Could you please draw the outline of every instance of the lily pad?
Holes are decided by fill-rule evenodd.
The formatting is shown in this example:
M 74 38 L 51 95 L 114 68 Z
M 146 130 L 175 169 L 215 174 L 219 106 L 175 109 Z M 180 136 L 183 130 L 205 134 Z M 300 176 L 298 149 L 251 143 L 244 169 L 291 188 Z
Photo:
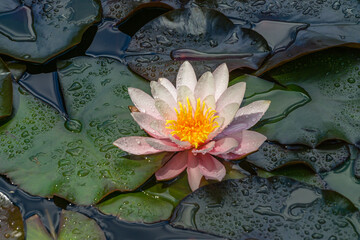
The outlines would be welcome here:
M 103 202 L 98 205 L 99 209 L 104 213 L 114 215 L 120 219 L 132 222 L 137 222 L 152 223 L 169 219 L 173 210 L 177 205 L 181 199 L 191 193 L 190 187 L 187 182 L 187 176 L 183 175 L 181 178 L 169 184 L 163 183 L 159 183 L 148 189 L 140 192 L 132 193 L 124 193 Z
M 13 204 L 9 198 L 7 196 L 0 192 L 0 239 L 18 240 L 26 238 L 24 236 L 24 229 L 22 216 L 19 208 Z
M 103 11 L 104 17 L 118 20 L 120 22 L 124 21 L 125 18 L 135 11 L 137 11 L 142 8 L 153 7 L 158 7 L 165 8 L 169 9 L 178 8 L 184 5 L 181 0 L 139 0 L 135 1 L 119 0 L 101 0 Z
M 251 30 L 244 30 L 239 26 L 235 25 L 227 18 L 217 11 L 198 8 L 189 8 L 191 9 L 174 10 L 162 15 L 143 26 L 133 37 L 127 50 L 127 55 L 126 59 L 131 69 L 148 80 L 156 80 L 160 77 L 165 77 L 174 82 L 177 71 L 181 63 L 185 60 L 189 60 L 194 67 L 198 75 L 206 71 L 213 70 L 223 62 L 227 63 L 230 70 L 238 68 L 244 68 L 257 69 L 269 53 L 266 41 L 259 35 Z
M 329 145 L 325 148 L 315 149 L 300 146 L 298 147 L 286 146 L 282 146 L 278 144 L 266 142 L 260 147 L 258 151 L 246 157 L 246 161 L 247 161 L 255 165 L 268 171 L 272 171 L 283 166 L 283 165 L 299 163 L 304 163 L 311 167 L 316 172 L 326 172 L 331 170 L 337 167 L 349 159 L 350 153 L 347 145 L 341 144 L 333 145 Z
M 300 107 L 310 102 L 310 97 L 300 88 L 293 86 L 284 87 L 278 84 L 271 82 L 265 80 L 254 76 L 248 75 L 243 75 L 231 81 L 229 85 L 235 84 L 239 82 L 246 82 L 246 89 L 245 98 L 242 103 L 243 106 L 255 101 L 262 100 L 270 100 L 271 102 L 270 106 L 262 118 L 262 120 L 255 126 L 258 127 L 264 124 L 278 121 L 285 118 L 291 112 Z
M 360 138 L 358 131 L 360 124 L 360 107 L 359 103 L 360 99 L 360 51 L 343 48 L 340 52 L 339 49 L 331 49 L 326 51 L 313 54 L 287 64 L 269 73 L 271 77 L 281 84 L 286 86 L 294 84 L 304 89 L 311 98 L 311 101 L 305 105 L 294 110 L 285 118 L 279 121 L 265 125 L 257 130 L 267 136 L 269 140 L 278 142 L 282 144 L 302 144 L 314 147 L 324 141 L 331 139 L 338 139 L 354 144 L 359 144 Z
M 60 83 L 63 89 L 64 98 L 70 119 L 65 122 L 58 112 L 46 104 L 23 91 L 19 92 L 18 87 L 15 83 L 14 97 L 15 101 L 14 105 L 17 113 L 12 120 L 0 127 L 0 172 L 10 177 L 13 182 L 32 194 L 49 197 L 55 194 L 75 203 L 82 204 L 92 204 L 97 202 L 105 195 L 115 190 L 130 191 L 135 189 L 142 184 L 160 168 L 163 160 L 165 161 L 168 155 L 164 153 L 156 155 L 142 156 L 129 156 L 124 152 L 112 145 L 113 141 L 122 136 L 141 135 L 146 135 L 132 119 L 128 109 L 131 102 L 127 92 L 128 86 L 150 91 L 148 82 L 132 74 L 125 66 L 114 60 L 105 58 L 78 57 L 59 64 L 59 71 Z
M 62 240 L 67 240 L 71 239 L 74 240 L 79 239 L 106 240 L 105 236 L 103 232 L 95 221 L 79 213 L 63 210 L 61 214 L 60 225 L 57 236 L 52 236 L 48 233 L 46 229 L 42 223 L 38 215 L 35 215 L 26 220 L 27 230 L 26 239 L 31 240 L 49 240 L 53 239 Z
M 328 185 L 330 189 L 336 191 L 345 196 L 360 210 L 360 180 L 355 176 L 356 170 L 356 164 L 359 160 L 359 155 L 360 157 L 359 151 L 356 147 L 350 146 L 351 155 L 349 161 L 335 169 L 329 172 L 321 174 L 321 176 Z
M 25 5 L 21 5 L 19 0 L 18 7 L 8 12 L 6 8 L 0 8 L 0 53 L 22 60 L 39 63 L 43 63 L 72 47 L 80 42 L 83 34 L 92 24 L 100 20 L 101 13 L 99 3 L 94 0 L 70 0 L 46 2 L 38 0 L 34 1 L 30 0 L 25 0 Z
M 359 212 L 350 201 L 335 192 L 327 190 L 321 190 L 315 187 L 284 177 L 274 177 L 266 179 L 258 177 L 252 177 L 247 179 L 237 180 L 229 180 L 219 183 L 206 186 L 194 192 L 183 200 L 176 209 L 171 220 L 173 226 L 205 232 L 231 239 L 307 239 L 359 239 L 358 230 L 360 218 Z
M 235 23 L 241 24 L 245 28 L 252 29 L 264 37 L 273 50 L 270 58 L 265 63 L 257 73 L 259 75 L 275 67 L 280 64 L 291 60 L 312 52 L 317 51 L 336 46 L 360 47 L 360 38 L 358 33 L 360 29 L 359 21 L 360 19 L 360 7 L 357 1 L 340 1 L 336 0 L 332 1 L 295 1 L 287 0 L 273 1 L 257 0 L 252 2 L 237 0 L 210 1 L 194 0 L 190 0 L 187 7 L 204 7 L 218 10 L 228 17 Z
M 12 113 L 12 86 L 11 73 L 4 62 L 3 62 L 1 58 L 0 59 L 0 118 L 6 117 L 11 115 Z

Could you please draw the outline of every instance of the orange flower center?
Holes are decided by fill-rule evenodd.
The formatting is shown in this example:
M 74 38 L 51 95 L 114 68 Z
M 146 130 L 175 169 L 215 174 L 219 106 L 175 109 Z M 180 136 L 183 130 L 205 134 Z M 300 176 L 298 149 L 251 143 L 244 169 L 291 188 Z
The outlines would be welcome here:
M 179 101 L 179 110 L 175 108 L 177 116 L 177 120 L 167 120 L 166 122 L 167 128 L 172 130 L 171 134 L 176 136 L 182 141 L 187 141 L 196 148 L 198 148 L 199 144 L 204 143 L 208 138 L 209 134 L 215 130 L 220 125 L 214 120 L 219 117 L 216 115 L 216 111 L 209 108 L 205 111 L 206 106 L 204 102 L 201 102 L 200 97 L 197 101 L 196 109 L 194 111 L 188 98 L 187 97 L 187 106 Z

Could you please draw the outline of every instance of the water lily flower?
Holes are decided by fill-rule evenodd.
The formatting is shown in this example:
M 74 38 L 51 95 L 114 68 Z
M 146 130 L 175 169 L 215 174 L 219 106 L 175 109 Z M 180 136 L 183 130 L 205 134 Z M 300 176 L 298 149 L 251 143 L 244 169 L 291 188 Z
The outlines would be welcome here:
M 197 189 L 203 176 L 207 179 L 222 181 L 226 173 L 225 166 L 213 156 L 231 160 L 239 159 L 257 150 L 267 138 L 261 134 L 248 130 L 258 122 L 269 107 L 270 101 L 257 101 L 240 108 L 244 96 L 246 85 L 243 81 L 228 88 L 229 78 L 229 72 L 226 64 L 220 65 L 213 73 L 209 72 L 204 73 L 198 81 L 193 68 L 190 63 L 186 61 L 180 67 L 176 80 L 176 87 L 168 80 L 164 78 L 150 82 L 152 97 L 141 90 L 133 88 L 128 89 L 130 97 L 139 112 L 131 112 L 134 119 L 151 137 L 134 136 L 121 138 L 115 141 L 114 145 L 127 152 L 137 155 L 144 155 L 162 152 L 178 152 L 154 174 L 158 180 L 166 180 L 174 178 L 187 169 L 189 185 L 193 191 Z

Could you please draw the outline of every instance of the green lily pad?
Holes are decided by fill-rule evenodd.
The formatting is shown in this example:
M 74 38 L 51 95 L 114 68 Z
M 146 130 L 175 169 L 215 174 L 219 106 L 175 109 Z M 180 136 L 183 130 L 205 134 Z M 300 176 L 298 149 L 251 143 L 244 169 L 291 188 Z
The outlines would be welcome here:
M 360 135 L 357 133 L 360 126 L 360 77 L 359 73 L 360 63 L 360 51 L 343 48 L 340 52 L 339 49 L 330 49 L 330 50 L 313 54 L 287 64 L 270 72 L 270 76 L 281 84 L 287 86 L 294 84 L 304 89 L 311 98 L 311 101 L 305 105 L 292 111 L 287 117 L 277 122 L 268 124 L 257 130 L 264 134 L 269 140 L 278 142 L 282 144 L 302 144 L 314 147 L 324 141 L 331 139 L 338 139 L 354 144 L 359 144 L 360 140 Z
M 326 182 L 322 179 L 320 175 L 315 173 L 308 167 L 302 164 L 295 164 L 291 165 L 287 165 L 275 170 L 271 172 L 268 172 L 261 169 L 257 169 L 257 176 L 265 178 L 268 178 L 276 176 L 282 176 L 290 178 L 300 182 L 308 184 L 316 187 L 322 189 L 329 189 Z
M 360 180 L 355 176 L 356 164 L 359 160 L 360 155 L 358 149 L 351 145 L 350 149 L 351 155 L 349 161 L 335 169 L 329 172 L 321 174 L 321 176 L 328 185 L 330 189 L 336 191 L 345 196 L 360 210 Z
M 75 240 L 79 239 L 102 240 L 106 240 L 105 236 L 103 232 L 95 221 L 79 213 L 63 210 L 61 214 L 60 227 L 57 236 L 51 236 L 47 231 L 43 225 L 38 215 L 35 215 L 26 220 L 27 230 L 26 239 L 31 240 L 50 240 L 54 239 L 61 240 Z
M 258 177 L 252 177 L 240 180 L 229 180 L 219 183 L 206 186 L 194 192 L 183 200 L 176 209 L 171 220 L 172 226 L 205 232 L 231 239 L 290 239 L 294 240 L 313 239 L 358 239 L 360 214 L 351 202 L 336 192 L 324 190 L 284 177 L 274 177 L 266 179 Z
M 239 82 L 246 82 L 246 88 L 245 97 L 242 105 L 246 105 L 252 102 L 260 100 L 270 100 L 271 103 L 269 108 L 262 118 L 261 122 L 258 123 L 256 127 L 258 127 L 264 124 L 278 121 L 286 117 L 289 113 L 302 106 L 308 103 L 310 100 L 309 96 L 302 91 L 303 90 L 294 86 L 284 87 L 278 84 L 270 82 L 254 76 L 244 75 L 231 81 L 229 85 L 235 84 Z
M 10 70 L 8 69 L 6 65 L 2 60 L 0 57 L 0 118 L 10 116 L 12 113 L 12 83 Z
M 238 68 L 244 68 L 257 69 L 269 53 L 268 47 L 264 39 L 252 30 L 244 30 L 239 26 L 234 24 L 222 14 L 214 10 L 203 9 L 199 8 L 184 9 L 174 10 L 160 16 L 143 26 L 133 37 L 127 50 L 127 55 L 126 59 L 131 69 L 148 80 L 156 80 L 160 77 L 165 77 L 174 82 L 179 67 L 184 60 L 189 60 L 199 75 L 206 71 L 213 70 L 222 63 L 226 62 L 230 70 Z
M 92 0 L 73 0 L 55 1 L 49 2 L 37 0 L 36 1 L 26 0 L 25 5 L 21 5 L 19 0 L 19 6 L 15 9 L 5 12 L 6 8 L 0 8 L 0 53 L 22 60 L 39 63 L 43 63 L 72 47 L 80 42 L 83 34 L 92 24 L 100 20 L 101 15 L 99 2 Z
M 112 145 L 113 141 L 120 137 L 132 135 L 146 135 L 133 120 L 127 106 L 132 104 L 127 92 L 128 87 L 134 87 L 149 91 L 149 86 L 148 82 L 132 74 L 127 67 L 112 59 L 104 58 L 78 57 L 59 64 L 59 74 L 67 110 L 71 119 L 64 122 L 59 113 L 51 107 L 23 91 L 19 91 L 16 83 L 14 94 L 16 114 L 13 119 L 0 127 L 0 172 L 11 178 L 13 182 L 32 194 L 49 197 L 55 194 L 77 204 L 92 204 L 97 202 L 105 195 L 115 190 L 130 191 L 135 189 L 142 184 L 159 168 L 169 155 L 165 153 L 146 156 L 129 156 L 124 152 Z
M 183 174 L 175 180 L 169 183 L 165 182 L 165 183 L 160 182 L 149 188 L 140 192 L 130 193 L 124 193 L 98 204 L 97 206 L 103 213 L 116 216 L 120 219 L 132 222 L 152 223 L 164 220 L 168 220 L 171 216 L 173 210 L 179 203 L 182 199 L 192 192 L 189 186 L 188 181 L 187 174 Z M 246 177 L 236 169 L 235 165 L 227 162 L 223 162 L 227 172 L 224 179 L 240 179 Z M 213 181 L 202 179 L 201 186 L 207 185 Z
M 181 199 L 191 193 L 191 191 L 187 182 L 187 176 L 183 175 L 181 178 L 169 184 L 163 183 L 159 183 L 148 189 L 140 192 L 132 193 L 124 193 L 119 195 L 99 204 L 98 207 L 103 213 L 117 216 L 119 219 L 134 222 L 152 223 L 169 219 L 173 210 L 177 205 Z
M 268 171 L 272 171 L 283 166 L 284 165 L 298 163 L 304 163 L 311 167 L 316 172 L 326 172 L 331 170 L 337 167 L 349 159 L 350 153 L 347 145 L 341 144 L 333 145 L 329 145 L 325 148 L 318 149 L 314 149 L 306 147 L 291 148 L 291 146 L 282 146 L 278 144 L 265 142 L 259 149 L 260 150 L 246 157 L 246 161 L 247 161 L 255 165 Z
M 9 198 L 1 192 L 0 193 L 0 239 L 19 240 L 25 239 L 24 234 L 24 228 L 22 216 L 19 208 L 13 204 Z

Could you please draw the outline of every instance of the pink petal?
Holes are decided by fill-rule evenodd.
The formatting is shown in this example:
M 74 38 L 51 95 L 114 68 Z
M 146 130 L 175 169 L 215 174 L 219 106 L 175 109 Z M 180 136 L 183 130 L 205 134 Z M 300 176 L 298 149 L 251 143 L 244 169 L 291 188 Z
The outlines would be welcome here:
M 216 109 L 215 98 L 213 95 L 210 95 L 208 96 L 203 100 L 207 107 L 213 109 L 211 110 L 215 110 Z
M 203 74 L 197 83 L 194 93 L 196 99 L 201 98 L 199 99 L 203 101 L 207 96 L 213 96 L 215 92 L 215 85 L 214 78 L 211 72 L 207 72 Z
M 242 130 L 242 140 L 240 144 L 240 148 L 233 151 L 233 153 L 241 156 L 245 156 L 253 152 L 257 151 L 259 147 L 263 144 L 266 139 L 267 138 L 263 135 L 257 132 L 253 131 L 244 130 L 243 132 Z
M 225 154 L 221 154 L 217 156 L 227 160 L 237 160 L 242 158 L 246 156 L 243 156 L 239 155 L 233 153 L 229 153 Z
M 159 83 L 155 81 L 151 81 L 150 84 L 152 94 L 155 100 L 162 100 L 166 102 L 171 108 L 175 108 L 177 107 L 177 103 L 170 92 L 168 91 L 169 90 Z
M 182 151 L 183 149 L 179 147 L 178 146 L 178 145 L 168 140 L 164 140 L 152 138 L 147 138 L 146 141 L 152 148 L 163 151 L 170 152 Z
M 209 153 L 205 155 L 201 155 L 200 157 L 199 166 L 201 174 L 205 176 L 206 179 L 211 179 L 219 181 L 221 181 L 224 177 L 226 173 L 226 170 L 223 164 L 219 162 L 216 158 L 212 157 Z
M 131 154 L 140 155 L 152 154 L 162 152 L 163 150 L 156 149 L 149 145 L 146 140 L 151 138 L 147 137 L 144 137 L 132 136 L 130 137 L 125 137 L 117 139 L 113 144 L 122 150 L 127 152 Z
M 209 141 L 216 137 L 220 132 L 221 132 L 224 121 L 224 118 L 222 117 L 220 117 L 215 120 L 218 124 L 219 127 L 218 127 L 212 132 L 208 135 L 208 139 Z
M 156 100 L 155 102 L 155 106 L 158 111 L 161 115 L 163 120 L 176 120 L 177 118 L 177 116 L 174 109 L 169 106 L 165 101 L 161 100 Z
M 174 99 L 175 101 L 177 98 L 177 93 L 175 87 L 168 79 L 164 78 L 159 78 L 158 82 L 162 85 L 170 92 Z
M 194 92 L 197 81 L 196 75 L 193 68 L 189 62 L 187 61 L 185 61 L 181 66 L 179 69 L 176 80 L 176 89 L 179 89 L 180 86 L 186 86 L 193 92 Z
M 199 162 L 197 158 L 192 153 L 188 151 L 188 160 L 187 167 L 188 181 L 191 189 L 194 191 L 199 188 L 202 176 L 203 176 L 200 170 L 199 166 Z
M 165 121 L 157 119 L 147 114 L 140 112 L 133 112 L 131 114 L 136 122 L 138 123 L 141 128 L 145 130 L 148 134 L 155 138 L 161 139 L 166 138 L 167 138 L 168 133 L 168 129 L 165 128 Z M 155 125 L 158 128 L 154 128 Z
M 246 87 L 246 83 L 244 82 L 240 82 L 226 89 L 220 97 L 216 103 L 216 111 L 219 112 L 228 105 L 232 103 L 235 103 L 239 105 L 239 107 L 243 99 Z
M 224 130 L 225 134 L 228 132 L 235 132 L 240 131 L 251 128 L 253 126 L 258 122 L 267 110 L 269 108 L 270 102 L 270 101 L 265 100 L 262 100 L 251 103 L 248 105 L 239 109 L 230 125 Z
M 229 72 L 226 64 L 224 63 L 222 64 L 216 68 L 213 74 L 215 81 L 215 101 L 217 101 L 226 89 L 227 89 L 229 80 Z
M 161 119 L 161 116 L 155 106 L 155 101 L 150 95 L 139 89 L 129 87 L 128 90 L 129 95 L 132 101 L 139 111 L 150 115 L 154 117 L 154 118 Z
M 192 151 L 194 155 L 195 155 L 199 153 L 203 154 L 207 153 L 212 150 L 215 146 L 215 141 L 212 141 L 208 142 L 208 143 L 204 145 L 199 148 L 195 149 L 195 147 Z
M 177 176 L 182 172 L 183 172 L 187 165 L 188 155 L 189 154 L 185 151 L 181 152 L 180 152 L 167 162 L 163 167 L 158 170 L 155 174 L 157 180 L 166 180 L 171 179 Z
M 225 154 L 232 151 L 240 146 L 237 140 L 233 138 L 229 137 L 226 137 L 216 141 L 214 148 L 208 153 L 214 155 Z

